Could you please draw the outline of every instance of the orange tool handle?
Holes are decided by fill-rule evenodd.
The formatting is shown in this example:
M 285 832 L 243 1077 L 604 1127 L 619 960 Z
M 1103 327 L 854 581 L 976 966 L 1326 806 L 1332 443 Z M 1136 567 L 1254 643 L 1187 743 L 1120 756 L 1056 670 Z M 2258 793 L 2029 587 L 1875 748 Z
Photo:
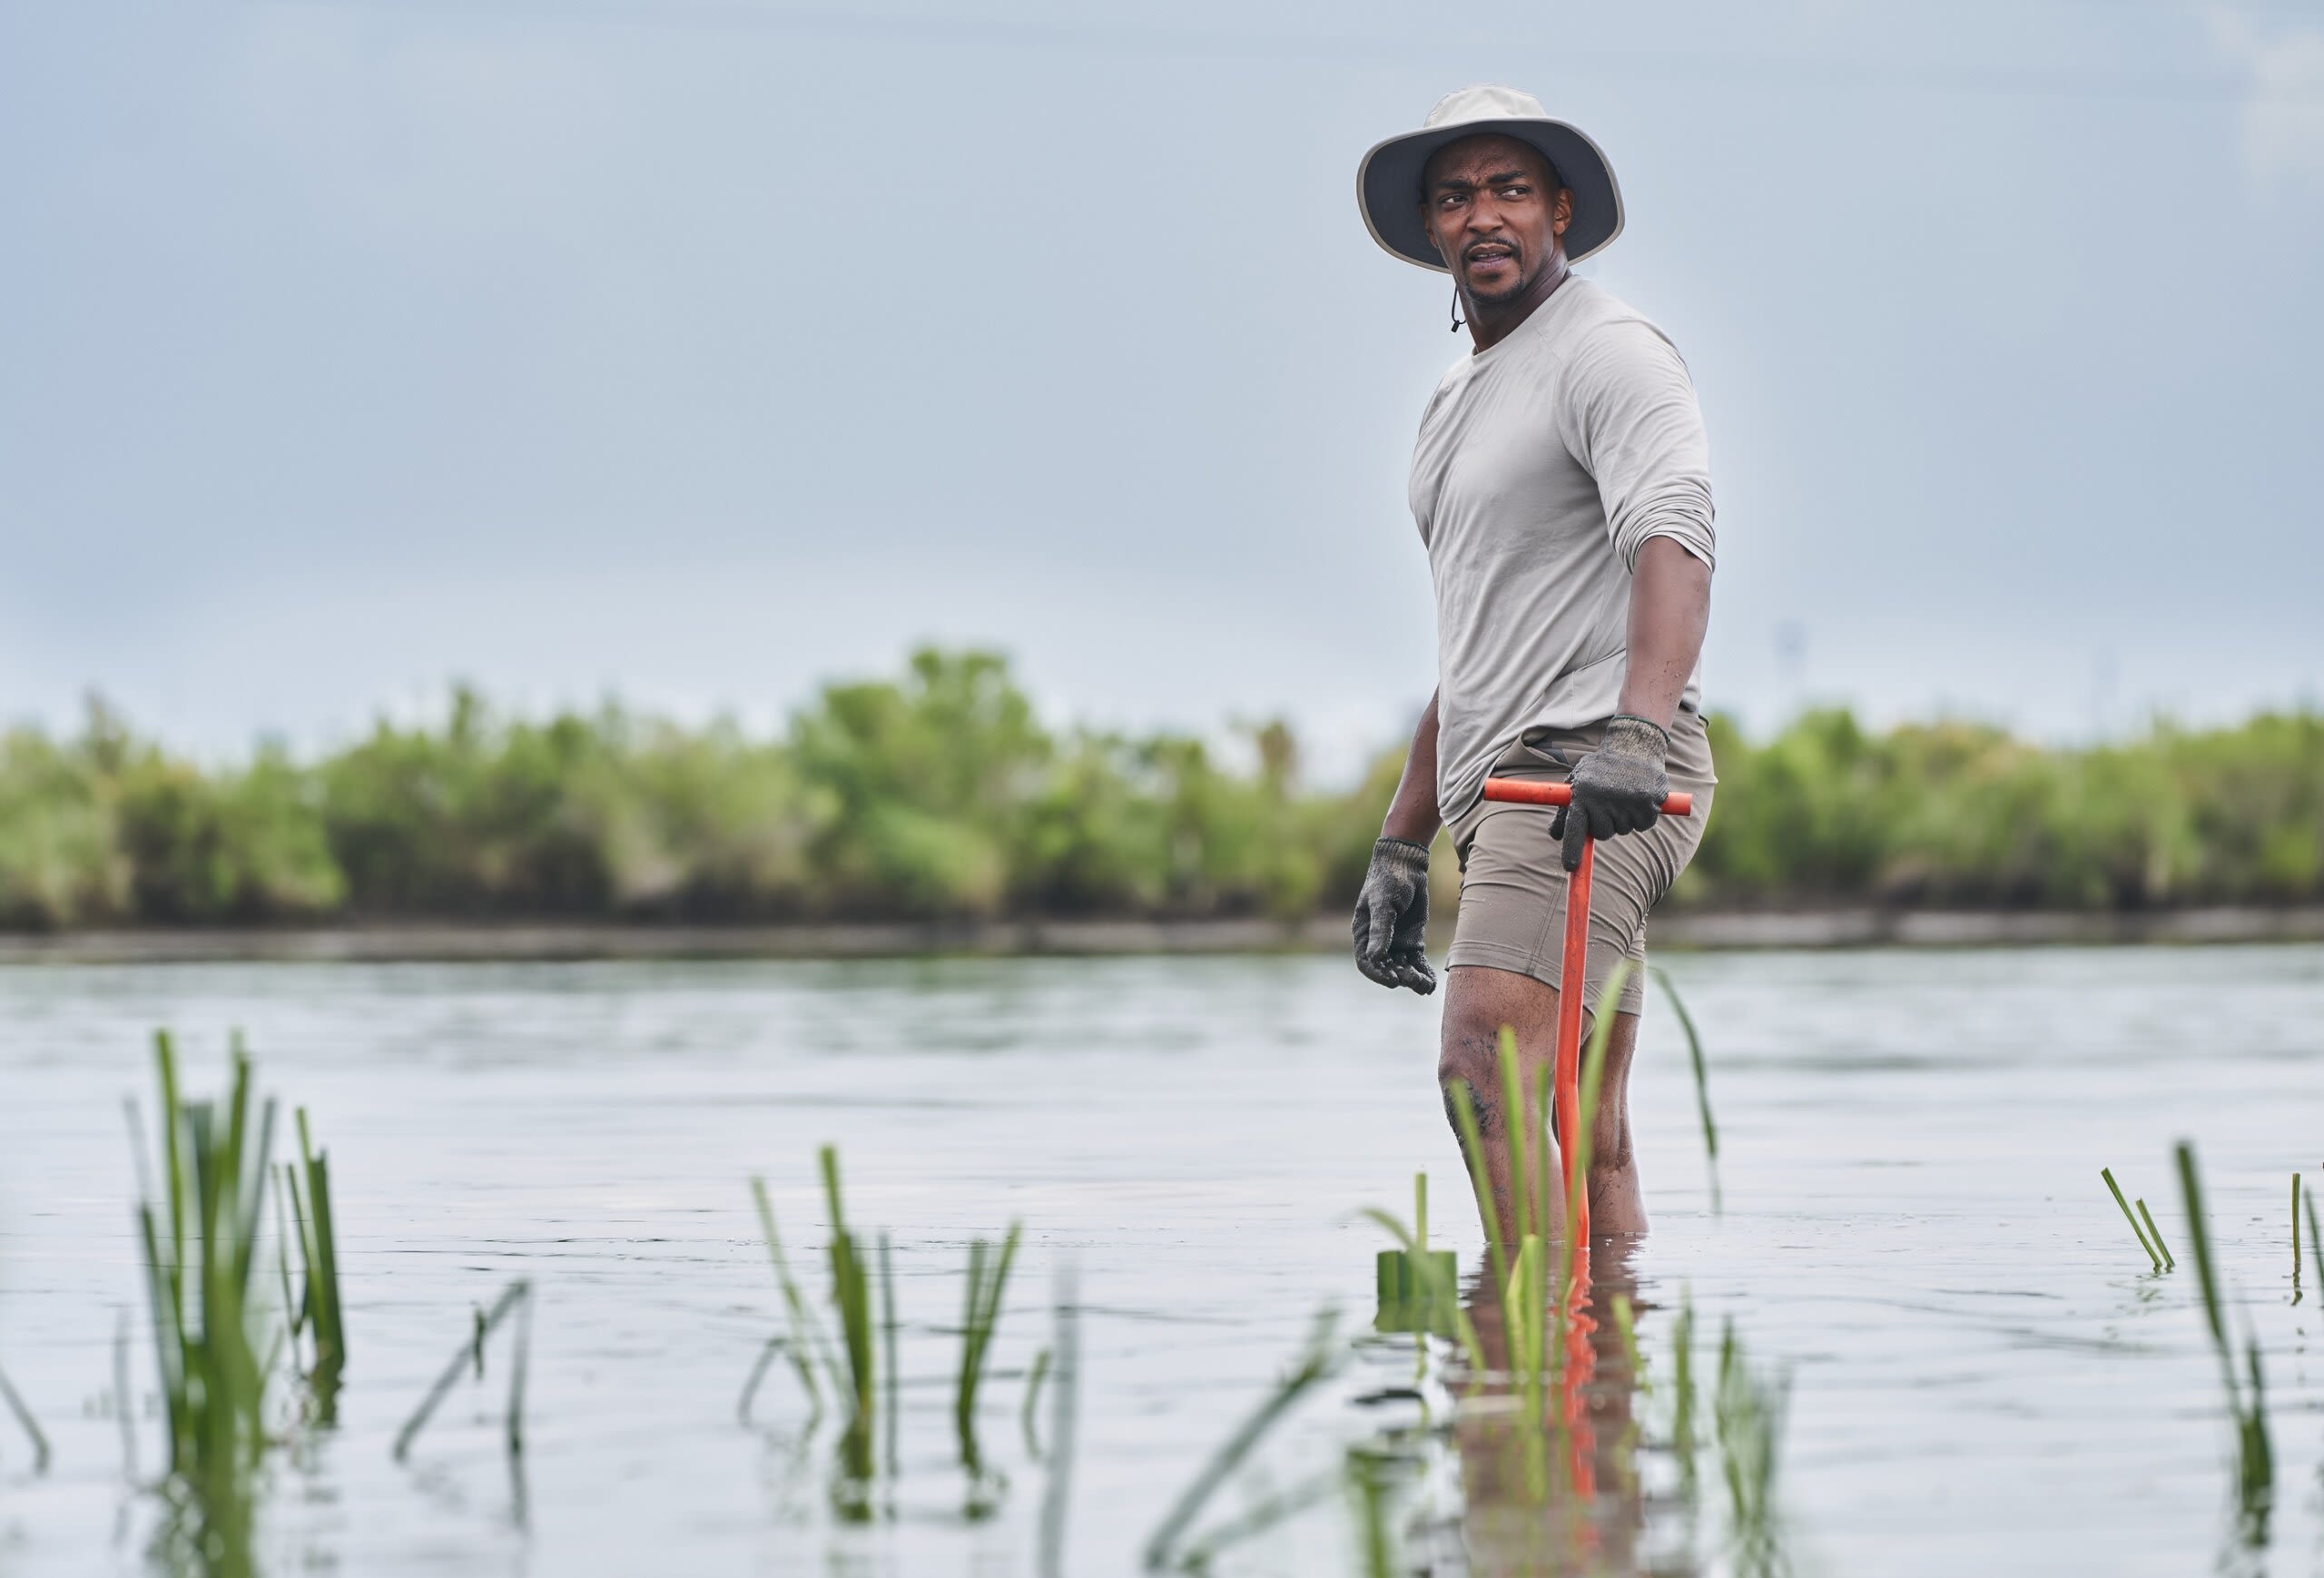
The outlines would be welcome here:
M 1570 803 L 1572 788 L 1566 783 L 1490 777 L 1484 783 L 1483 798 L 1490 801 L 1562 806 Z M 1674 793 L 1668 795 L 1659 807 L 1663 814 L 1684 817 L 1691 814 L 1691 794 Z

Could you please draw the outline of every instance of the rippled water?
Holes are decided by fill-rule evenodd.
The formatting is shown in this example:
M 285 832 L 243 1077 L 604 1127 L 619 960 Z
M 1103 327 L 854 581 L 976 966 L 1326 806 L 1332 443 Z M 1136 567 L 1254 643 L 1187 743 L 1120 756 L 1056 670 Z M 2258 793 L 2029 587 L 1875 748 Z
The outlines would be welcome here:
M 1081 1361 L 1066 1572 L 1120 1573 L 1194 1472 L 1296 1354 L 1319 1306 L 1369 1324 L 1378 1230 L 1351 1215 L 1365 1203 L 1407 1211 L 1413 1170 L 1434 1177 L 1437 1228 L 1474 1267 L 1480 1244 L 1433 1090 L 1434 1004 L 1378 992 L 1335 959 L 1265 959 L 589 966 L 26 968 L 0 971 L 0 1360 L 55 1443 L 44 1474 L 0 1416 L 0 1568 L 11 1573 L 141 1572 L 152 1504 L 126 1491 L 119 1427 L 106 1409 L 117 1311 L 139 1308 L 123 1096 L 150 1099 L 149 1031 L 175 1026 L 197 1090 L 213 1085 L 230 1026 L 248 1031 L 265 1088 L 310 1110 L 332 1158 L 352 1350 L 339 1428 L 306 1437 L 271 1471 L 261 1544 L 271 1572 L 1009 1573 L 1031 1571 L 1045 1474 L 1019 1437 L 1019 1369 L 1050 1336 L 1053 1274 L 1077 1268 Z M 1637 1494 L 1603 1482 L 1589 1536 L 1603 1567 L 1726 1570 L 1713 1466 L 1692 1540 L 1660 1443 L 1674 1308 L 1690 1289 L 1703 1370 L 1728 1317 L 1763 1372 L 1790 1376 L 1778 1491 L 1788 1553 L 1808 1572 L 2192 1573 L 2228 1559 L 2280 1573 L 2319 1571 L 2324 1375 L 2307 1350 L 2322 1294 L 2291 1305 L 2287 1175 L 2324 1173 L 2324 949 L 1707 955 L 1669 960 L 1709 1042 L 1727 1211 L 1712 1217 L 1685 1061 L 1668 1013 L 1652 1008 L 1632 1092 L 1654 1234 L 1625 1267 L 1601 1253 L 1600 1279 L 1634 1296 L 1654 1396 L 1632 1400 L 1610 1364 L 1597 1400 L 1601 1453 L 1627 1414 L 1647 1425 Z M 797 1390 L 778 1371 L 747 1428 L 734 1417 L 740 1384 L 780 1316 L 746 1185 L 765 1173 L 794 1246 L 821 1242 L 814 1146 L 842 1146 L 854 1219 L 893 1228 L 903 1328 L 906 1443 L 893 1520 L 841 1528 L 826 1512 L 827 1440 L 800 1445 Z M 2224 1268 L 2267 1356 L 2279 1501 L 2266 1551 L 2233 1553 L 2227 1432 L 2168 1158 L 2177 1136 L 2199 1140 Z M 983 1440 L 1009 1484 L 994 1519 L 963 1524 L 949 1405 L 965 1244 L 1022 1217 L 1028 1242 L 1001 1322 Z M 1442 1441 L 1397 1512 L 1444 1572 L 1465 1543 L 1479 1572 L 1555 1549 L 1487 1435 Z M 1410 1377 L 1411 1348 L 1379 1340 L 1268 1439 L 1207 1514 L 1213 1524 L 1416 1417 L 1410 1401 L 1356 1401 Z M 389 1442 L 484 1303 L 517 1275 L 537 1288 L 522 1486 L 501 1452 L 497 1386 L 459 1391 L 401 1465 Z M 1358 1521 L 1337 1494 L 1221 1559 L 1222 1572 L 1354 1572 Z M 2096 1175 L 2104 1163 L 2154 1208 L 2183 1269 L 2152 1277 Z M 141 1393 L 152 1375 L 143 1325 L 131 1353 Z M 161 1445 L 149 1417 L 139 1447 L 149 1473 Z

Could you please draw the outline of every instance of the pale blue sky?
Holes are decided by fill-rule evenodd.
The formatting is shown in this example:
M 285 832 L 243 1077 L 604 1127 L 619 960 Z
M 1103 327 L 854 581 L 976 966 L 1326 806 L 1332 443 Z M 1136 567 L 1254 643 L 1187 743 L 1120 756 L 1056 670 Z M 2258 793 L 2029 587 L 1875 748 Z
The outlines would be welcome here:
M 1403 498 L 1411 434 L 1428 389 L 1455 354 L 1444 282 L 1375 250 L 1352 202 L 1357 156 L 1465 82 L 1524 85 L 1598 137 L 1623 181 L 1630 228 L 1589 272 L 1665 325 L 1693 366 L 1711 430 L 1722 548 L 1708 674 L 1710 699 L 1768 725 L 1807 695 L 1847 698 L 1883 718 L 1952 707 L 2053 735 L 2296 700 L 2324 677 L 2316 476 L 2324 421 L 2324 19 L 2313 7 L 2076 0 L 1597 6 L 1196 4 L 805 7 L 748 0 L 458 0 L 382 4 L 0 4 L 0 714 L 66 721 L 92 685 L 174 740 L 214 754 L 272 727 L 317 745 L 466 676 L 527 707 L 601 695 L 771 722 L 824 676 L 889 669 L 921 636 L 1005 646 L 1053 715 L 1137 726 L 1288 713 L 1330 767 L 1395 732 L 1433 683 L 1426 570 Z

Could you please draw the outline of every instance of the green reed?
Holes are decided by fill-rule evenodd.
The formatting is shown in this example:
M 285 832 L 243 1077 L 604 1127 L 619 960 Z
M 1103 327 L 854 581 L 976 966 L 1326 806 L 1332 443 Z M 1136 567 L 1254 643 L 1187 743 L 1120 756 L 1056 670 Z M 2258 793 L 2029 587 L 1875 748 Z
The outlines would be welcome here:
M 2174 1149 L 2205 1317 L 2221 1367 L 2223 1388 L 2236 1428 L 2236 1501 L 2240 1529 L 2248 1545 L 2256 1549 L 2265 1544 L 2273 1494 L 2273 1458 L 2267 1417 L 2260 1347 L 2256 1336 L 2246 1335 L 2243 1377 L 2239 1376 L 2204 1210 L 2196 1160 L 2191 1142 L 2181 1140 Z
M 1707 1061 L 1699 1031 L 1671 977 L 1662 967 L 1649 965 L 1649 973 L 1659 987 L 1677 1017 L 1688 1048 L 1706 1156 L 1714 1215 L 1723 1215 L 1723 1201 L 1718 1162 L 1718 1134 L 1708 1086 Z
M 2102 1179 L 2132 1229 L 2142 1249 L 2150 1257 L 2154 1272 L 2161 1273 L 2164 1268 L 2163 1259 L 2155 1244 L 2149 1240 L 2147 1233 L 2117 1184 L 2109 1168 L 2101 1168 Z
M 1513 1198 L 1515 1241 L 1521 1246 L 1536 1234 L 1535 1184 L 1531 1163 L 1538 1158 L 1546 1174 L 1550 1160 L 1547 1144 L 1538 1131 L 1541 1119 L 1539 1107 L 1528 1102 L 1514 1031 L 1505 1024 L 1499 1031 L 1497 1050 L 1504 1116 L 1503 1131 L 1510 1190 Z M 1546 1219 L 1541 1220 L 1541 1230 L 1546 1231 Z
M 237 1037 L 230 1054 L 231 1087 L 223 1103 L 182 1099 L 172 1040 L 163 1031 L 155 1038 L 161 1188 L 142 1188 L 135 1218 L 144 1258 L 168 1445 L 166 1491 L 183 1514 L 164 1529 L 164 1544 L 186 1545 L 203 1565 L 223 1571 L 247 1570 L 252 1511 L 251 1477 L 268 1442 L 263 1412 L 273 1353 L 261 1351 L 258 1307 L 251 1294 L 274 1114 L 271 1100 L 253 1114 L 251 1063 Z
M 1499 1212 L 1491 1189 L 1486 1159 L 1470 1087 L 1464 1080 L 1455 1079 L 1443 1087 L 1453 1113 L 1479 1212 L 1484 1227 L 1496 1294 L 1506 1287 L 1509 1274 L 1508 1256 L 1502 1238 Z
M 879 1411 L 880 1366 L 873 1332 L 870 1271 L 855 1237 L 846 1226 L 836 1149 L 827 1145 L 819 1149 L 819 1166 L 823 1183 L 831 1238 L 826 1250 L 832 1276 L 832 1301 L 838 1318 L 846 1368 L 833 1371 L 835 1387 L 850 1405 L 841 1445 L 843 1474 L 840 1487 L 842 1511 L 869 1512 L 856 1498 L 875 1475 L 875 1435 Z
M 2295 1303 L 2300 1296 L 2301 1254 L 2301 1175 L 2295 1170 L 2291 1175 L 2290 1196 L 2291 1277 Z
M 789 1362 L 810 1402 L 809 1430 L 821 1419 L 823 1404 L 817 1366 L 834 1374 L 838 1369 L 820 1325 L 788 1263 L 764 1179 L 753 1176 L 751 1184 L 763 1237 L 783 1302 L 788 1327 L 788 1336 L 773 1339 L 762 1354 L 760 1362 L 744 1391 L 741 1411 L 747 1420 L 750 1397 L 767 1363 L 778 1353 Z
M 475 1311 L 469 1333 L 399 1432 L 390 1450 L 395 1461 L 405 1460 L 415 1439 L 464 1374 L 480 1382 L 485 1378 L 487 1340 L 513 1316 L 517 1317 L 514 1336 L 509 1344 L 510 1385 L 504 1417 L 504 1442 L 510 1457 L 521 1456 L 524 1447 L 523 1411 L 528 1359 L 532 1296 L 529 1279 L 519 1278 L 508 1284 L 488 1310 Z
M 961 1350 L 955 1387 L 954 1418 L 962 1465 L 974 1478 L 984 1473 L 976 1432 L 977 1403 L 986 1371 L 991 1341 L 1000 1313 L 1007 1281 L 1020 1242 L 1022 1222 L 1012 1222 L 998 1250 L 982 1238 L 971 1241 L 966 1277 Z
M 1144 1566 L 1150 1572 L 1184 1564 L 1182 1541 L 1213 1494 L 1233 1474 L 1261 1440 L 1305 1397 L 1336 1373 L 1346 1355 L 1346 1346 L 1335 1340 L 1336 1314 L 1328 1308 L 1319 1312 L 1300 1358 L 1255 1409 L 1213 1453 L 1150 1535 L 1143 1553 Z
M 2134 1201 L 2140 1216 L 2153 1244 L 2162 1256 L 2164 1271 L 2175 1270 L 2175 1258 L 2142 1197 Z
M 34 1415 L 4 1372 L 0 1370 L 0 1400 L 4 1400 L 30 1442 L 34 1454 L 34 1473 L 44 1474 L 51 1462 L 51 1446 Z M 125 1409 L 127 1405 L 124 1399 L 118 1405 Z
M 312 1358 L 305 1369 L 320 1417 L 327 1422 L 334 1416 L 336 1394 L 346 1362 L 347 1346 L 327 1152 L 314 1149 L 307 1110 L 302 1106 L 296 1112 L 300 1159 L 297 1165 L 287 1163 L 280 1169 L 278 1198 L 286 1192 L 290 1213 L 281 1220 L 284 1230 L 296 1238 L 300 1252 L 302 1277 L 298 1297 L 290 1297 L 287 1265 L 283 1272 L 294 1361 L 299 1336 L 311 1334 Z

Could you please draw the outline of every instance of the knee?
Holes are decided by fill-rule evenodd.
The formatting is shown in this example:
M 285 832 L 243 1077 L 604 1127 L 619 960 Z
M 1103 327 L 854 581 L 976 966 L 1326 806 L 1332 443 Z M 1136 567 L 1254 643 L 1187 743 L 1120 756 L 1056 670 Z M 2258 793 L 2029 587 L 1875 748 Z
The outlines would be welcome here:
M 1447 1121 L 1459 1129 L 1459 1105 L 1464 1094 L 1482 1139 L 1498 1136 L 1502 1128 L 1498 1029 L 1446 1024 L 1437 1067 L 1437 1081 L 1443 1099 Z

